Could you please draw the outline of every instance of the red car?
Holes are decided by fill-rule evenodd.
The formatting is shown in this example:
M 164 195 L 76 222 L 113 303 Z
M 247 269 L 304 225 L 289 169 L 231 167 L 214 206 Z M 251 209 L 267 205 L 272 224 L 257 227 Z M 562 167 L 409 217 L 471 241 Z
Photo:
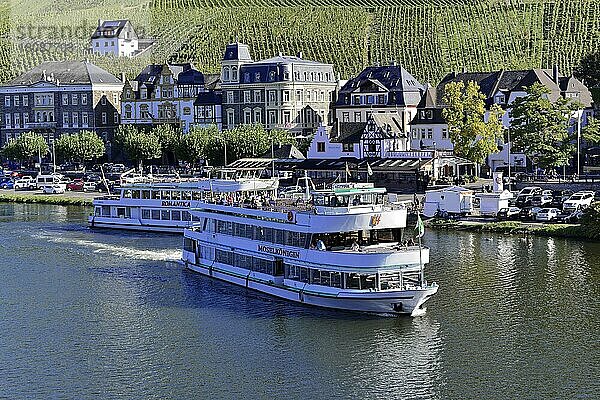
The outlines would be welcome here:
M 84 181 L 81 179 L 74 179 L 72 182 L 68 183 L 66 189 L 70 191 L 83 191 L 84 187 Z

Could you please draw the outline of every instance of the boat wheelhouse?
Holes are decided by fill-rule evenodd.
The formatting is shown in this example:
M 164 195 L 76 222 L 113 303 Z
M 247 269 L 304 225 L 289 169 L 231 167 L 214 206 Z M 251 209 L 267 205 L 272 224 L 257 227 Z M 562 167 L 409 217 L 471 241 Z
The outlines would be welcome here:
M 272 200 L 260 206 L 247 207 L 243 204 L 226 205 L 209 202 L 199 203 L 197 208 L 190 210 L 195 221 L 184 233 L 183 261 L 187 268 L 200 273 L 286 299 L 306 304 L 345 310 L 386 314 L 404 314 L 415 315 L 424 311 L 422 306 L 438 289 L 436 284 L 428 284 L 423 277 L 423 265 L 429 262 L 429 248 L 411 245 L 404 238 L 407 216 L 407 209 L 404 203 L 389 203 L 384 188 L 350 187 L 313 191 L 311 201 Z
M 154 178 L 147 178 L 142 182 L 125 184 L 120 187 L 118 195 L 111 195 L 95 198 L 93 202 L 94 212 L 89 216 L 88 221 L 90 227 L 181 233 L 195 218 L 189 212 L 190 208 L 196 207 L 198 203 L 207 201 L 231 204 L 276 195 L 279 182 L 276 178 L 266 179 L 260 178 L 261 169 L 249 169 L 242 170 L 220 169 L 216 178 L 191 179 L 185 180 L 162 180 Z

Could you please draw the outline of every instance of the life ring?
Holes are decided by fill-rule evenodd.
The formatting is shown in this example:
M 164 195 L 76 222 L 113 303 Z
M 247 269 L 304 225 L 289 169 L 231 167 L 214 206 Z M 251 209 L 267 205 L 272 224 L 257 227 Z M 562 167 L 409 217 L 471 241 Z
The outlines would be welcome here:
M 292 211 L 288 211 L 287 216 L 288 223 L 289 222 L 293 222 L 294 220 L 294 215 Z

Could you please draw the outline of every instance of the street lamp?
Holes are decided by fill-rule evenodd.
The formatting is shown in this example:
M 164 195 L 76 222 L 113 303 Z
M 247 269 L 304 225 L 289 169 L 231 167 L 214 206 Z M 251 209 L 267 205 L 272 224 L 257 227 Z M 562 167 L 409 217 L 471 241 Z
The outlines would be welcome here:
M 577 165 L 577 176 L 579 179 L 580 171 L 580 148 L 581 128 L 581 123 L 583 112 L 583 110 L 578 110 L 577 113 Z

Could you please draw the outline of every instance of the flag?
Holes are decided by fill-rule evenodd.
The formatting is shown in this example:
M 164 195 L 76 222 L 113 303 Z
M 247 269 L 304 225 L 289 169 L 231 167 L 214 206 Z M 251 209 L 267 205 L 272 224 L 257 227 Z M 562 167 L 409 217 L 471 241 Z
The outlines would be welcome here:
M 373 172 L 369 163 L 367 162 L 366 166 L 367 168 L 367 174 L 370 176 L 374 175 L 373 174 Z
M 347 162 L 345 164 L 345 168 L 347 176 L 350 176 L 351 178 L 351 173 Z
M 417 220 L 415 228 L 415 237 L 417 238 L 421 238 L 424 234 L 424 226 L 423 222 L 420 217 L 420 214 L 417 214 Z

